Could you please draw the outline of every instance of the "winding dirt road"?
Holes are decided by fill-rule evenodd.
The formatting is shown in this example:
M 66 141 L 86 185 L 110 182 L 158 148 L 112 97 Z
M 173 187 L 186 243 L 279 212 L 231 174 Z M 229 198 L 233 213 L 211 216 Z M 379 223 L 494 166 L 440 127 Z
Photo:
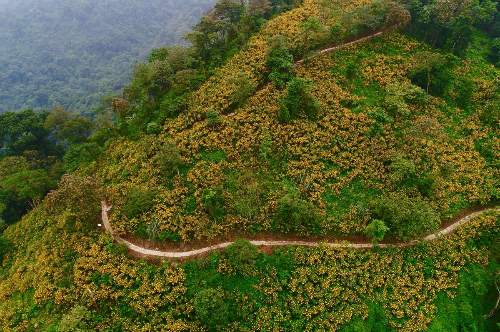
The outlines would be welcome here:
M 234 242 L 226 242 L 219 244 L 195 250 L 180 252 L 173 252 L 152 250 L 137 246 L 123 239 L 115 233 L 109 223 L 108 216 L 110 208 L 105 201 L 101 201 L 102 211 L 102 220 L 105 227 L 113 236 L 118 243 L 124 244 L 132 251 L 144 255 L 152 257 L 180 258 L 193 256 L 211 251 L 217 249 L 226 248 Z M 322 245 L 345 248 L 367 249 L 375 247 L 370 243 L 353 244 L 345 243 L 322 243 L 302 241 L 249 241 L 256 246 L 303 246 L 312 247 Z M 489 209 L 478 212 L 471 213 L 444 229 L 442 229 L 435 233 L 424 237 L 423 240 L 428 241 L 435 240 L 452 232 L 458 227 L 466 223 L 481 214 L 492 209 Z M 410 242 L 404 242 L 392 244 L 379 244 L 380 247 L 395 246 L 404 246 L 419 243 L 418 239 Z M 494 208 L 499 212 L 500 208 Z
M 326 48 L 321 50 L 316 54 L 297 61 L 294 63 L 294 67 L 298 66 L 302 63 L 307 60 L 309 60 L 326 53 L 330 53 L 334 51 L 354 44 L 374 38 L 383 35 L 383 32 L 377 32 L 377 33 L 364 37 L 355 40 L 338 46 Z

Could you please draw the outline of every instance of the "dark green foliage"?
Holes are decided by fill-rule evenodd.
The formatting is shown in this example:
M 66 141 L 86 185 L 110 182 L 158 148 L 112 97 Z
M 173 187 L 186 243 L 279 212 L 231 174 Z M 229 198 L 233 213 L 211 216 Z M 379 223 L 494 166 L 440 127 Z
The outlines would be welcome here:
M 368 307 L 368 317 L 364 319 L 358 317 L 354 317 L 351 322 L 348 323 L 341 328 L 340 332 L 378 332 L 382 331 L 387 332 L 397 332 L 398 330 L 390 325 L 387 317 L 387 313 L 383 306 L 380 305 L 380 303 L 375 303 L 371 302 L 367 303 Z
M 267 127 L 263 127 L 262 130 L 262 140 L 259 147 L 259 155 L 263 158 L 261 159 L 267 160 L 268 156 L 271 151 L 271 146 L 272 142 L 269 131 Z
M 408 116 L 410 113 L 408 103 L 415 103 L 423 101 L 425 97 L 425 91 L 419 87 L 406 82 L 402 83 L 392 83 L 387 85 L 386 90 L 386 94 L 384 102 L 384 106 L 386 107 L 387 111 L 404 116 Z
M 7 239 L 3 237 L 0 237 L 0 265 L 1 267 L 5 256 L 5 255 L 13 250 L 13 244 Z
M 214 9 L 210 11 L 194 26 L 192 31 L 185 35 L 185 38 L 190 41 L 193 46 L 193 52 L 199 60 L 202 63 L 210 70 L 221 65 L 227 57 L 237 51 L 240 47 L 244 45 L 251 35 L 256 32 L 265 21 L 280 13 L 291 9 L 294 4 L 300 3 L 300 1 L 291 0 L 267 1 L 248 1 L 250 2 L 227 0 L 219 0 Z
M 154 158 L 156 164 L 163 174 L 168 175 L 172 174 L 175 171 L 184 163 L 180 154 L 180 150 L 174 142 L 169 139 L 160 149 L 157 153 Z
M 0 235 L 6 228 L 7 230 L 8 225 L 4 220 L 0 218 Z
M 279 122 L 282 123 L 286 124 L 286 123 L 290 122 L 291 118 L 290 112 L 289 112 L 288 108 L 287 108 L 283 97 L 281 96 L 282 98 L 279 99 L 280 103 L 279 102 L 280 107 L 277 117 Z
M 457 96 L 454 100 L 457 106 L 463 109 L 467 109 L 471 107 L 475 106 L 472 101 L 472 97 L 473 98 L 477 90 L 475 82 L 472 78 L 464 78 L 466 79 L 456 80 L 453 87 L 453 88 L 457 94 Z
M 488 56 L 490 61 L 497 65 L 497 67 L 500 63 L 500 38 L 496 38 L 494 39 L 493 39 L 489 55 Z
M 429 198 L 433 193 L 433 189 L 435 181 L 434 177 L 430 175 L 424 175 L 426 176 L 422 176 L 415 181 L 416 184 L 419 191 L 422 195 L 423 196 Z
M 26 110 L 18 113 L 8 112 L 0 114 L 0 215 L 8 224 L 18 221 L 24 213 L 38 204 L 49 190 L 55 188 L 57 182 L 62 174 L 62 167 L 60 159 L 64 150 L 50 139 L 50 131 L 43 126 L 48 113 L 44 112 L 37 114 L 32 110 Z
M 488 1 L 456 1 L 448 2 L 426 1 L 412 1 L 409 6 L 412 18 L 412 23 L 408 31 L 413 35 L 424 40 L 431 45 L 445 50 L 458 56 L 465 56 L 470 45 L 473 43 L 475 30 L 479 29 L 494 35 L 498 34 L 498 22 L 499 18 L 497 14 L 496 2 Z
M 455 78 L 455 75 L 452 70 L 457 62 L 457 58 L 450 54 L 443 55 L 439 53 L 426 51 L 416 53 L 414 57 L 417 63 L 413 70 L 412 79 L 412 83 L 416 84 L 426 91 L 427 93 L 437 96 L 443 96 L 450 88 Z
M 143 213 L 149 210 L 154 204 L 153 199 L 157 196 L 157 192 L 154 190 L 145 190 L 133 189 L 129 194 L 126 200 L 123 210 L 127 218 L 131 219 L 135 217 L 139 217 Z
M 168 232 L 162 231 L 164 232 L 159 232 L 157 238 L 162 241 L 171 241 L 175 243 L 179 243 L 180 242 L 182 238 L 181 237 L 178 233 L 174 232 Z
M 352 22 L 355 22 L 353 26 L 350 27 L 353 35 L 358 35 L 368 30 L 376 30 L 384 24 L 387 12 L 386 3 L 383 1 L 374 1 L 368 5 L 356 7 L 356 9 L 344 15 L 342 18 L 344 22 L 348 20 Z
M 221 124 L 222 122 L 222 120 L 218 113 L 214 108 L 210 108 L 206 113 L 206 117 L 207 125 L 213 127 L 215 127 Z
M 493 276 L 486 269 L 475 266 L 470 266 L 460 274 L 459 285 L 455 296 L 452 301 L 444 294 L 439 294 L 436 303 L 438 310 L 436 317 L 428 327 L 428 331 L 437 332 L 481 331 L 496 331 L 495 322 L 498 318 L 498 314 L 488 319 L 482 316 L 488 314 L 494 306 L 499 292 L 488 294 L 489 290 L 496 290 L 493 281 Z
M 227 260 L 229 265 L 236 271 L 244 275 L 246 275 L 252 272 L 254 264 L 258 255 L 258 251 L 257 247 L 252 244 L 247 240 L 241 238 L 237 238 L 225 251 L 225 256 Z
M 127 253 L 128 252 L 128 248 L 126 244 L 122 243 L 115 243 L 110 241 L 110 240 L 107 239 L 105 240 L 107 244 L 106 247 L 107 250 L 116 255 L 123 255 Z
M 365 232 L 366 235 L 373 238 L 373 240 L 376 244 L 377 241 L 382 241 L 385 235 L 389 230 L 389 229 L 382 220 L 375 219 L 366 227 Z
M 79 168 L 87 165 L 96 160 L 99 155 L 102 151 L 102 147 L 98 144 L 94 142 L 90 142 L 88 143 L 70 145 L 66 153 L 63 158 L 65 172 L 70 173 L 75 171 Z
M 396 183 L 400 182 L 411 176 L 415 173 L 415 165 L 412 161 L 405 159 L 402 154 L 395 154 L 391 159 L 391 163 L 390 167 L 391 171 L 390 179 Z
M 368 136 L 373 137 L 375 137 L 383 133 L 383 125 L 387 124 L 391 121 L 391 117 L 385 113 L 382 109 L 375 109 L 375 110 L 368 113 L 367 115 L 372 119 L 375 121 L 371 127 L 368 133 Z
M 359 65 L 359 64 L 353 61 L 348 61 L 346 64 L 346 71 L 345 75 L 347 80 L 351 83 L 351 87 L 353 84 L 353 82 L 358 73 Z
M 217 0 L 190 0 L 169 3 L 157 0 L 137 1 L 96 0 L 84 1 L 68 1 L 63 4 L 55 0 L 31 1 L 20 1 L 14 0 L 10 9 L 0 11 L 0 28 L 2 32 L 0 48 L 3 69 L 0 75 L 2 86 L 0 93 L 0 113 L 9 110 L 13 111 L 26 108 L 49 109 L 63 105 L 67 109 L 74 110 L 79 113 L 87 113 L 98 105 L 100 97 L 107 93 L 118 94 L 129 81 L 133 65 L 138 60 L 146 60 L 146 56 L 150 49 L 170 44 L 182 42 L 182 34 L 198 21 L 202 13 L 214 5 Z
M 336 24 L 332 24 L 329 31 L 329 36 L 330 40 L 332 40 L 335 45 L 339 44 L 343 37 L 343 33 L 342 26 L 338 23 Z
M 1 182 L 2 189 L 14 192 L 19 199 L 29 201 L 32 207 L 35 207 L 48 192 L 56 186 L 57 180 L 50 177 L 44 169 L 39 169 L 35 170 L 25 170 L 11 175 Z
M 277 229 L 286 233 L 291 232 L 302 234 L 321 233 L 320 221 L 320 217 L 317 212 L 317 208 L 310 202 L 300 197 L 298 191 L 294 188 L 286 188 L 285 194 L 278 200 L 276 209 L 275 224 Z
M 376 201 L 373 208 L 374 214 L 386 224 L 390 229 L 391 233 L 395 234 L 404 239 L 414 236 L 423 235 L 431 232 L 437 229 L 439 225 L 439 218 L 437 214 L 431 207 L 428 202 L 418 197 L 411 197 L 401 194 L 393 194 L 385 198 L 381 198 Z
M 4 154 L 10 156 L 20 156 L 26 151 L 36 151 L 45 156 L 61 156 L 63 152 L 61 148 L 54 145 L 49 139 L 50 131 L 44 127 L 44 122 L 49 114 L 48 112 L 43 112 L 37 115 L 33 110 L 29 109 L 17 113 L 11 112 L 6 112 L 0 115 L 0 157 Z
M 269 41 L 269 48 L 265 65 L 270 71 L 269 78 L 278 89 L 284 89 L 287 82 L 293 78 L 292 72 L 294 71 L 293 62 L 293 55 L 291 54 L 290 47 L 287 42 L 286 37 L 279 35 L 275 35 Z
M 237 87 L 230 97 L 231 99 L 231 104 L 228 108 L 233 109 L 242 106 L 246 102 L 248 98 L 254 94 L 256 87 L 255 83 L 251 82 L 248 77 L 245 73 L 239 73 L 237 78 L 231 80 L 231 83 Z
M 163 124 L 165 118 L 177 116 L 186 106 L 184 100 L 191 89 L 196 86 L 197 74 L 193 67 L 196 61 L 190 56 L 187 48 L 178 45 L 153 50 L 148 59 L 148 62 L 136 64 L 134 68 L 134 73 L 131 84 L 126 87 L 123 92 L 124 96 L 133 106 L 137 104 L 139 112 L 135 112 L 135 117 L 133 120 L 134 126 L 140 126 L 143 131 L 151 130 L 147 125 L 151 123 Z
M 69 111 L 64 111 L 63 107 L 55 107 L 45 119 L 44 127 L 52 131 L 52 134 L 61 141 L 65 141 L 72 144 L 79 143 L 83 143 L 95 127 L 95 126 L 91 119 L 80 116 L 82 115 L 74 114 Z
M 201 198 L 201 202 L 210 214 L 214 220 L 216 220 L 224 215 L 225 211 L 224 206 L 224 197 L 222 192 L 222 188 L 215 188 L 213 189 L 205 188 Z
M 305 58 L 309 50 L 314 49 L 320 41 L 318 38 L 313 38 L 318 35 L 326 29 L 321 22 L 315 17 L 309 17 L 306 21 L 300 24 L 302 39 L 303 37 L 303 42 L 302 57 Z
M 313 83 L 311 80 L 300 78 L 293 78 L 287 85 L 287 94 L 284 99 L 279 111 L 278 118 L 282 123 L 287 123 L 289 120 L 301 117 L 312 119 L 316 118 L 320 109 L 320 104 L 311 93 L 313 87 Z
M 21 220 L 22 216 L 31 209 L 31 206 L 27 200 L 23 200 L 17 199 L 15 193 L 10 191 L 2 190 L 0 193 L 0 201 L 2 201 L 3 207 L 0 216 L 6 224 L 11 224 Z
M 210 288 L 201 291 L 197 293 L 194 302 L 195 311 L 198 318 L 206 325 L 210 328 L 216 330 L 224 328 L 228 321 L 228 308 L 227 303 L 224 302 L 224 295 L 219 291 Z
M 479 115 L 479 119 L 485 124 L 494 127 L 498 128 L 500 125 L 500 101 L 496 100 L 492 100 L 494 101 L 487 102 L 482 111 Z

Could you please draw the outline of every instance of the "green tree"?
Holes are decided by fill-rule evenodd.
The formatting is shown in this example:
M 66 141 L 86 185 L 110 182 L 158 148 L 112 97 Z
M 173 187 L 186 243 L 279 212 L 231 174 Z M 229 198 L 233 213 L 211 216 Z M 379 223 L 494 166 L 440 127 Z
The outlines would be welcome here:
M 426 75 L 426 93 L 429 94 L 429 86 L 431 82 L 431 71 L 439 67 L 443 67 L 447 63 L 447 59 L 442 55 L 438 53 L 429 51 L 422 51 L 415 54 L 414 57 L 416 64 L 415 68 L 413 69 L 414 75 L 420 72 L 424 72 Z
M 415 165 L 412 161 L 405 159 L 403 155 L 399 153 L 397 153 L 391 157 L 391 163 L 390 167 L 391 171 L 390 178 L 393 182 L 397 183 L 402 181 L 411 176 L 415 173 Z
M 303 52 L 302 57 L 305 58 L 308 51 L 314 47 L 318 41 L 316 40 L 321 34 L 325 29 L 324 25 L 315 17 L 309 17 L 306 21 L 301 23 L 299 26 L 301 28 L 302 42 L 302 46 Z
M 405 8 L 400 4 L 394 1 L 389 1 L 386 5 L 387 12 L 386 17 L 384 24 L 384 28 L 388 30 L 403 27 L 409 24 L 411 20 L 411 13 Z
M 285 36 L 277 35 L 269 39 L 269 47 L 267 53 L 267 57 L 265 65 L 270 71 L 269 78 L 279 90 L 285 88 L 287 82 L 293 77 L 292 72 L 294 71 L 293 62 L 293 55 L 291 54 L 290 47 Z
M 209 288 L 201 291 L 197 293 L 194 302 L 195 312 L 199 319 L 208 327 L 215 330 L 219 330 L 225 327 L 228 321 L 228 307 L 226 302 L 225 302 L 223 293 L 217 290 Z
M 257 247 L 252 244 L 247 240 L 239 238 L 225 250 L 225 255 L 229 265 L 234 269 L 244 275 L 251 273 L 253 269 L 253 265 L 255 262 L 258 255 L 258 251 Z
M 293 78 L 287 85 L 287 94 L 284 99 L 277 118 L 282 122 L 286 123 L 290 119 L 294 119 L 300 117 L 305 117 L 309 119 L 313 119 L 316 118 L 320 109 L 320 104 L 311 93 L 313 87 L 313 83 L 311 80 L 300 78 Z
M 391 119 L 391 117 L 386 114 L 383 110 L 377 108 L 377 109 L 371 111 L 367 114 L 369 118 L 370 118 L 375 121 L 374 122 L 370 129 L 368 133 L 370 137 L 377 137 L 384 131 L 383 128 L 384 125 L 390 123 Z
M 171 140 L 167 140 L 160 148 L 153 159 L 155 163 L 159 168 L 163 174 L 170 174 L 179 169 L 180 166 L 184 164 L 184 162 L 181 156 L 179 147 Z
M 385 98 L 384 103 L 385 108 L 390 112 L 402 115 L 403 116 L 407 116 L 411 113 L 408 104 L 408 103 L 417 102 L 424 100 L 425 96 L 425 91 L 419 87 L 407 82 L 402 83 L 391 83 L 387 85 L 386 90 L 386 94 Z
M 382 220 L 375 219 L 366 227 L 365 232 L 366 235 L 373 238 L 373 240 L 372 240 L 374 244 L 378 241 L 382 241 L 385 235 L 389 230 L 389 229 Z
M 91 119 L 83 117 L 79 114 L 75 114 L 69 111 L 65 111 L 62 106 L 54 108 L 46 118 L 44 123 L 44 127 L 52 132 L 55 137 L 62 141 L 66 141 L 71 144 L 83 143 L 95 127 L 95 126 Z
M 94 142 L 87 142 L 80 144 L 74 144 L 70 145 L 66 153 L 63 158 L 64 169 L 66 173 L 71 173 L 75 171 L 81 167 L 84 167 L 89 164 L 96 160 L 103 149 L 98 143 Z
M 272 12 L 273 8 L 270 0 L 249 0 L 249 10 L 250 14 L 259 17 L 265 18 L 269 18 L 269 14 Z
M 201 202 L 208 211 L 214 220 L 216 220 L 222 216 L 225 212 L 224 205 L 224 197 L 222 192 L 222 188 L 215 188 L 213 189 L 205 188 L 201 197 Z
M 235 91 L 230 95 L 231 103 L 230 108 L 234 108 L 241 107 L 248 99 L 248 98 L 254 94 L 256 87 L 255 83 L 249 80 L 247 73 L 238 73 L 238 77 L 230 79 L 230 83 L 236 87 Z
M 0 186 L 5 190 L 13 192 L 19 199 L 28 201 L 32 208 L 35 208 L 47 193 L 51 189 L 55 188 L 57 181 L 50 177 L 45 170 L 41 169 L 35 170 L 25 170 L 14 174 L 0 181 Z
M 17 221 L 31 208 L 35 208 L 49 190 L 55 188 L 58 180 L 61 175 L 60 170 L 60 164 L 57 158 L 49 158 L 42 156 L 35 151 L 26 151 L 24 156 L 6 157 L 0 160 L 0 215 L 6 222 L 10 224 Z
M 315 206 L 310 202 L 301 198 L 298 192 L 295 188 L 291 188 L 287 187 L 283 196 L 278 199 L 275 218 L 275 224 L 277 229 L 284 232 L 296 232 L 300 234 L 305 234 L 318 233 L 321 231 L 320 226 L 320 217 Z
M 57 146 L 49 140 L 49 130 L 44 127 L 44 122 L 49 113 L 45 112 L 36 114 L 33 110 L 29 109 L 17 113 L 13 112 L 7 112 L 0 114 L 0 158 L 2 155 L 15 156 L 19 156 L 23 155 L 24 151 L 36 151 L 45 156 L 60 156 L 64 153 L 61 148 Z
M 492 100 L 492 101 L 487 102 L 483 109 L 482 110 L 479 115 L 479 119 L 485 124 L 498 128 L 500 125 L 500 101 L 496 100 Z
M 93 225 L 96 220 L 99 216 L 101 209 L 101 196 L 99 191 L 100 183 L 96 178 L 89 176 L 78 177 L 80 176 L 67 174 L 62 177 L 57 189 L 52 191 L 47 195 L 44 206 L 48 213 L 55 214 L 68 209 L 75 217 L 74 221 L 82 224 Z
M 211 127 L 215 127 L 221 124 L 222 122 L 222 120 L 218 112 L 213 108 L 211 108 L 206 111 L 206 119 L 207 125 Z
M 439 226 L 440 222 L 438 215 L 432 208 L 428 202 L 418 197 L 411 198 L 403 194 L 391 194 L 387 197 L 381 198 L 376 201 L 373 210 L 376 216 L 388 226 L 393 233 L 404 239 L 415 236 L 426 234 L 436 230 Z
M 147 212 L 154 204 L 154 200 L 158 194 L 157 190 L 151 189 L 147 190 L 135 189 L 131 189 L 128 194 L 125 203 L 125 205 L 122 209 L 128 219 L 136 218 L 140 218 L 141 214 Z

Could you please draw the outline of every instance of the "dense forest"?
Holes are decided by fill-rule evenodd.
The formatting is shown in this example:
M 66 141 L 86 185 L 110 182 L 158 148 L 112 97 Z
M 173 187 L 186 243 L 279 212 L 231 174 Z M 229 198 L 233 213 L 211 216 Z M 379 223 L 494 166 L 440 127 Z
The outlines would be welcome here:
M 61 106 L 82 114 L 90 112 L 97 106 L 104 95 L 119 93 L 130 79 L 135 61 L 144 61 L 151 49 L 170 44 L 185 42 L 182 38 L 200 18 L 203 13 L 214 5 L 215 0 L 160 1 L 156 0 L 138 1 L 131 0 L 121 1 L 84 1 L 74 0 L 61 2 L 56 0 L 30 1 L 16 1 L 0 2 L 0 84 L 2 88 L 0 92 L 0 112 L 21 110 L 29 108 L 49 110 Z
M 40 113 L 30 109 L 0 114 L 0 291 L 0 325 L 4 331 L 386 331 L 499 331 L 500 211 L 491 209 L 468 221 L 451 234 L 432 241 L 422 239 L 473 211 L 500 206 L 500 14 L 495 1 L 457 1 L 319 0 L 220 0 L 184 36 L 191 45 L 155 47 L 144 61 L 134 65 L 133 74 L 118 97 L 105 99 L 90 118 L 57 107 Z M 234 240 L 226 249 L 183 260 L 139 255 L 98 225 L 104 204 L 109 204 L 109 222 L 117 234 L 141 247 L 177 252 Z M 318 242 L 319 246 L 256 247 L 248 239 L 300 240 Z M 324 243 L 372 243 L 370 250 L 329 246 Z

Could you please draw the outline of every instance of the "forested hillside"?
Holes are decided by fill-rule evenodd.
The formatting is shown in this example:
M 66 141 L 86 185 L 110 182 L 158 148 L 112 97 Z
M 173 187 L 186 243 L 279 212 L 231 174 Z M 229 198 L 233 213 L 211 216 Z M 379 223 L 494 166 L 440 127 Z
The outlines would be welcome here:
M 192 45 L 155 48 L 134 71 L 121 96 L 102 106 L 95 122 L 60 109 L 38 114 L 28 111 L 0 115 L 0 209 L 10 225 L 0 237 L 0 324 L 4 331 L 374 331 L 499 331 L 500 212 L 493 208 L 464 224 L 451 234 L 428 242 L 423 238 L 474 210 L 500 206 L 500 16 L 496 2 L 464 0 L 409 2 L 359 0 L 247 1 L 221 0 L 185 35 Z M 177 252 L 234 240 L 227 249 L 186 260 L 140 256 L 100 227 L 103 206 L 110 205 L 109 222 L 117 234 L 140 247 Z M 297 240 L 321 243 L 316 247 L 255 247 L 247 239 Z M 328 246 L 324 242 L 349 242 L 374 244 L 366 250 Z
M 104 94 L 118 94 L 130 79 L 135 61 L 144 61 L 152 48 L 175 43 L 186 43 L 182 38 L 200 18 L 203 13 L 214 5 L 215 0 L 160 1 L 154 0 L 137 1 L 133 0 L 117 1 L 81 1 L 77 0 L 65 1 L 48 0 L 38 1 L 24 1 L 14 0 L 6 4 L 0 3 L 0 112 L 15 111 L 32 108 L 49 110 L 59 106 L 81 113 L 91 112 Z

